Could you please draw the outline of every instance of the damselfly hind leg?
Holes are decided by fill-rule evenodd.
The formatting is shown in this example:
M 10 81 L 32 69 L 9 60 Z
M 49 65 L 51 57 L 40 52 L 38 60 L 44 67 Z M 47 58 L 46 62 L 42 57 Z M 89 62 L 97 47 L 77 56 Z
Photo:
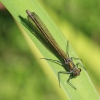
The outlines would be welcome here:
M 41 58 L 39 59 L 44 59 L 55 63 L 62 66 L 64 65 L 58 60 L 56 60 L 45 58 Z

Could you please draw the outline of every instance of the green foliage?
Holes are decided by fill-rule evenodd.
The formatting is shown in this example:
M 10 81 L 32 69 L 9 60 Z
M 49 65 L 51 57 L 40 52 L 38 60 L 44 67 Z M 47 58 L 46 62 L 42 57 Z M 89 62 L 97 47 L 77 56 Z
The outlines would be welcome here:
M 4 5 L 6 6 L 9 11 L 13 16 L 26 32 L 37 47 L 38 49 L 44 57 L 48 58 L 57 59 L 50 51 L 49 52 L 47 48 L 45 48 L 45 47 L 31 32 L 27 29 L 23 23 L 23 21 L 26 25 L 27 27 L 26 19 L 25 19 L 27 15 L 26 16 L 25 10 L 28 9 L 31 11 L 33 11 L 37 13 L 39 17 L 43 20 L 44 23 L 50 31 L 55 39 L 64 51 L 66 51 L 66 39 L 55 25 L 49 17 L 45 12 L 41 6 L 37 3 L 37 1 L 30 0 L 29 2 L 29 0 L 25 0 L 24 2 L 19 0 L 15 1 L 15 0 L 12 1 L 12 0 L 8 2 L 4 0 L 1 0 Z M 94 99 L 98 100 L 99 98 L 87 74 L 83 69 L 82 72 L 80 76 L 75 79 L 71 80 L 72 84 L 74 84 L 77 89 L 78 90 L 75 90 L 72 88 L 67 84 L 65 84 L 66 80 L 67 78 L 68 80 L 68 75 L 61 75 L 61 82 L 62 86 L 65 91 L 65 92 L 71 100 L 79 100 L 77 99 L 86 100 L 96 100 Z M 51 62 L 48 62 L 49 65 L 52 69 L 56 76 L 57 78 L 57 72 L 61 70 L 65 70 L 62 67 Z M 76 57 L 77 57 L 77 56 L 73 50 L 71 46 L 69 46 L 69 52 L 71 56 Z M 49 70 L 46 71 L 49 72 Z M 39 88 L 37 87 L 36 87 L 37 89 Z M 28 90 L 27 90 L 28 92 L 30 91 Z M 45 83 L 44 84 L 45 86 Z
M 12 17 L 9 12 L 4 10 L 5 11 L 0 11 L 0 100 L 34 100 L 47 100 L 48 97 L 48 100 L 61 100 L 61 96 L 58 95 L 55 91 L 53 87 L 50 83 L 50 82 L 46 76 L 43 72 L 35 57 L 33 56 L 28 47 L 26 42 L 18 28 L 18 27 Z
M 67 20 L 74 25 L 74 27 L 84 32 L 85 35 L 89 36 L 95 41 L 99 43 L 100 43 L 100 24 L 99 26 L 100 21 L 99 23 L 100 19 L 99 21 L 100 15 L 100 10 L 99 12 L 100 6 L 100 2 L 97 0 L 93 0 L 89 1 L 85 0 L 58 0 L 60 1 L 56 0 L 53 1 L 49 0 L 40 0 L 50 9 L 51 9 L 57 13 L 60 18 Z

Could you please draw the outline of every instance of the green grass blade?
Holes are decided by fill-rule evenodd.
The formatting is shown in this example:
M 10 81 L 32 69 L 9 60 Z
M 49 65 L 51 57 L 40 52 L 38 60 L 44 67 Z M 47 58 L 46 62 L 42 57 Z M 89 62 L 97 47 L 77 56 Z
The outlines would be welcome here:
M 25 1 L 19 0 L 8 0 L 10 1 L 5 0 L 1 0 L 1 1 L 12 15 L 22 27 L 29 36 L 36 46 L 41 53 L 45 58 L 57 59 L 41 42 L 22 24 L 23 23 L 19 17 L 20 15 L 23 19 L 26 18 L 27 18 L 26 9 L 27 9 L 33 12 L 33 11 L 39 16 L 50 31 L 57 42 L 66 53 L 66 46 L 67 42 L 66 39 L 56 26 L 51 19 L 44 10 L 38 3 L 36 0 L 23 0 Z M 96 92 L 94 87 L 89 77 L 86 72 L 82 69 L 81 75 L 80 76 L 76 78 L 71 80 L 71 83 L 78 89 L 76 90 L 75 90 L 69 86 L 66 82 L 67 78 L 68 80 L 69 75 L 61 75 L 61 84 L 65 92 L 69 98 L 71 100 L 99 100 L 99 98 L 97 92 Z M 64 70 L 63 67 L 60 66 L 54 63 L 48 61 L 48 63 L 51 68 L 55 74 L 57 78 L 57 75 L 58 71 L 62 71 Z M 71 46 L 69 46 L 69 52 L 70 56 L 78 58 Z

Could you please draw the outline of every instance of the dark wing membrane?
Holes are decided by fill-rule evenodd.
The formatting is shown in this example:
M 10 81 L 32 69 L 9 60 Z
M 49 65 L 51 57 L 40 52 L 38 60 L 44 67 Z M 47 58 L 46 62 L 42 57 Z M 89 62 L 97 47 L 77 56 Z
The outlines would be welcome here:
M 56 51 L 61 58 L 63 59 L 67 59 L 67 56 L 64 52 L 59 46 L 55 40 L 52 36 L 51 34 L 45 25 L 36 13 L 32 12 L 34 13 L 31 13 L 33 17 L 33 20 L 36 25 L 41 32 L 44 36 L 46 39 L 52 46 Z

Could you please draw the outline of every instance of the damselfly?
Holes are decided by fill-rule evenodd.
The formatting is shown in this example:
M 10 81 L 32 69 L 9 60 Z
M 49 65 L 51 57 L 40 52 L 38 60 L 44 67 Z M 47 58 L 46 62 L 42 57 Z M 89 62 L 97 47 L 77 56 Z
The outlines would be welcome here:
M 34 12 L 31 13 L 29 10 L 26 10 L 26 12 L 28 15 L 28 19 L 31 19 L 35 24 L 45 38 L 51 46 L 61 58 L 63 60 L 61 61 L 55 60 L 44 58 L 43 59 L 49 60 L 57 63 L 64 67 L 66 71 L 59 71 L 58 73 L 59 87 L 60 85 L 60 74 L 70 74 L 68 79 L 67 82 L 69 85 L 75 89 L 77 89 L 70 83 L 70 79 L 74 78 L 80 75 L 81 69 L 82 68 L 78 68 L 79 65 L 85 69 L 81 64 L 80 62 L 79 62 L 75 64 L 74 65 L 73 60 L 81 60 L 81 59 L 73 57 L 69 57 L 68 49 L 67 51 L 67 54 L 63 51 L 52 36 L 51 34 L 45 25 L 36 13 Z M 68 43 L 67 41 L 67 48 L 68 48 L 69 41 Z

